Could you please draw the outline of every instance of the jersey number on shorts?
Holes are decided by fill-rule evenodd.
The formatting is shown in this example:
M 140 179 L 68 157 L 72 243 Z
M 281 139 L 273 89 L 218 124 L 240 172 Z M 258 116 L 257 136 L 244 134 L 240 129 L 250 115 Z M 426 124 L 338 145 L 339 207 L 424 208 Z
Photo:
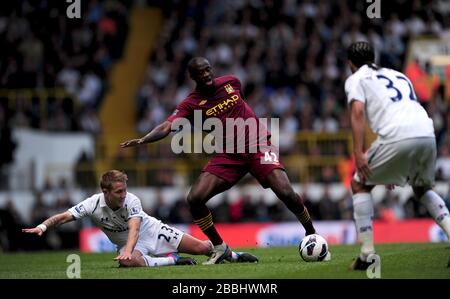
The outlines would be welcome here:
M 264 154 L 264 161 L 266 162 L 279 163 L 278 158 L 276 154 L 272 152 L 267 152 L 267 150 Z
M 394 86 L 394 82 L 391 79 L 384 75 L 377 75 L 376 77 L 379 79 L 387 80 L 387 85 L 384 86 L 387 87 L 385 88 L 394 90 L 396 92 L 396 96 L 391 98 L 392 101 L 395 102 L 402 100 L 403 96 L 400 90 Z M 409 96 L 410 100 L 417 101 L 417 98 L 414 92 L 413 88 L 408 80 L 403 76 L 395 76 L 395 78 L 400 79 L 395 81 L 396 84 L 403 84 L 398 80 L 405 81 L 409 88 Z
M 161 229 L 165 229 L 166 230 L 170 233 L 174 234 L 173 238 L 176 239 L 177 239 L 178 234 L 179 236 L 178 232 L 176 232 L 174 233 L 173 229 L 169 228 L 165 226 L 161 226 Z M 164 238 L 167 242 L 170 242 L 171 236 L 167 236 L 167 235 L 161 233 L 161 234 L 158 235 L 158 239 Z

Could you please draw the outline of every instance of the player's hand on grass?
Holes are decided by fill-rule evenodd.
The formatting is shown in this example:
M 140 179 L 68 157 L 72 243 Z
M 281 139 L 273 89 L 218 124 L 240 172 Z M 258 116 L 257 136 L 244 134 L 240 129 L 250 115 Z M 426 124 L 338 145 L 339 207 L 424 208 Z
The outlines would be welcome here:
M 356 155 L 355 158 L 356 165 L 358 173 L 360 176 L 363 182 L 367 180 L 371 175 L 372 173 L 370 169 L 367 161 L 364 155 Z
M 122 148 L 134 146 L 138 145 L 143 144 L 143 139 L 141 138 L 137 139 L 132 139 L 121 143 L 120 145 Z
M 122 252 L 122 253 L 118 255 L 118 256 L 113 259 L 117 261 L 122 260 L 131 260 L 132 258 L 132 253 L 126 252 Z
M 43 230 L 41 228 L 37 227 L 33 228 L 30 228 L 22 229 L 22 232 L 27 233 L 33 234 L 37 234 L 38 236 L 42 236 L 43 232 Z

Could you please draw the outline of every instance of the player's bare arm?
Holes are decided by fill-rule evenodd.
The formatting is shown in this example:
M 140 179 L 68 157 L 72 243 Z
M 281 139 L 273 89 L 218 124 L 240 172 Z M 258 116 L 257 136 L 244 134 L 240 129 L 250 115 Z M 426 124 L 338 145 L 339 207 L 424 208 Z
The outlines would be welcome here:
M 141 222 L 141 218 L 136 217 L 134 218 L 129 219 L 128 224 L 128 235 L 127 242 L 124 249 L 121 254 L 117 256 L 114 260 L 131 260 L 132 258 L 132 254 L 139 237 L 139 233 Z
M 55 227 L 68 222 L 75 220 L 75 219 L 70 212 L 67 211 L 62 213 L 52 216 L 46 220 L 41 224 L 34 228 L 30 228 L 22 229 L 22 232 L 27 233 L 37 234 L 40 236 L 49 228 Z
M 148 134 L 141 138 L 129 140 L 122 143 L 120 145 L 122 148 L 134 146 L 143 144 L 147 143 L 151 143 L 159 140 L 164 138 L 168 135 L 169 135 L 171 131 L 171 127 L 172 123 L 170 121 L 166 121 L 157 126 L 151 131 Z
M 365 107 L 363 102 L 355 100 L 353 100 L 351 104 L 351 123 L 353 139 L 353 150 L 355 157 L 356 165 L 358 172 L 362 177 L 363 181 L 371 175 L 371 171 L 369 167 L 363 151 L 364 138 L 365 120 Z

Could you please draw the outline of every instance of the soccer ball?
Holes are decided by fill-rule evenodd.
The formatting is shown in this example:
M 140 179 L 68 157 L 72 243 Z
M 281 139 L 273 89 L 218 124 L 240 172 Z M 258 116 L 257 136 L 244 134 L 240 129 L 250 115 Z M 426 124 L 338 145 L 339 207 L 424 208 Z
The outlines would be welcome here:
M 312 235 L 305 236 L 300 243 L 299 248 L 299 253 L 303 260 L 307 262 L 322 261 L 324 260 L 328 252 L 328 245 L 325 239 L 321 236 L 317 234 L 310 234 Z

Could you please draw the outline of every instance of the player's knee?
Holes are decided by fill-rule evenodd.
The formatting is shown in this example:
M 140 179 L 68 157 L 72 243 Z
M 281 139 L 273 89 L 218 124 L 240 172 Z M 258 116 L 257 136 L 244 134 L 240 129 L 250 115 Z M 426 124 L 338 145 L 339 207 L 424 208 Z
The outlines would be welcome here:
M 201 192 L 194 191 L 193 193 L 192 191 L 188 194 L 187 199 L 187 203 L 191 206 L 195 206 L 201 204 L 203 204 L 204 200 L 204 197 L 203 197 Z
M 295 201 L 297 200 L 297 196 L 294 190 L 290 186 L 286 186 L 277 191 L 277 193 L 281 200 L 285 201 L 287 200 L 291 201 Z
M 191 206 L 197 204 L 199 201 L 198 195 L 197 197 L 195 193 L 190 192 L 187 197 L 186 200 L 187 198 L 187 203 Z

